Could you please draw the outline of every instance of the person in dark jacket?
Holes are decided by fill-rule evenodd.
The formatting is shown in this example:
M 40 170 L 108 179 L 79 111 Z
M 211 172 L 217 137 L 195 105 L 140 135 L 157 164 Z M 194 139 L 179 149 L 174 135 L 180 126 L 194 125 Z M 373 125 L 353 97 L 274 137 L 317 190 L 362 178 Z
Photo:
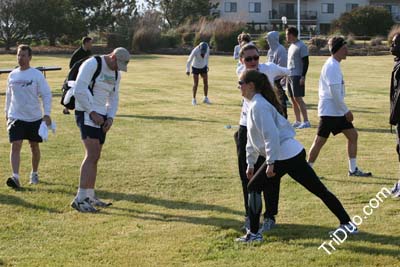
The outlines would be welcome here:
M 75 63 L 82 59 L 87 58 L 89 58 L 92 54 L 91 50 L 92 48 L 92 38 L 87 36 L 86 36 L 82 38 L 82 44 L 79 48 L 75 50 L 70 60 L 69 67 L 71 69 Z M 63 114 L 70 114 L 69 110 L 66 108 L 63 109 Z
M 92 54 L 91 50 L 92 48 L 92 38 L 87 36 L 82 38 L 82 46 L 75 50 L 70 60 L 69 66 L 70 70 L 74 64 L 81 59 L 90 57 Z
M 394 62 L 394 66 L 391 77 L 390 96 L 390 124 L 396 126 L 397 138 L 397 143 L 396 150 L 398 155 L 398 159 L 400 163 L 400 151 L 399 147 L 400 141 L 400 83 L 400 27 L 398 26 L 393 28 L 389 36 L 392 36 L 391 40 L 392 40 L 390 51 L 393 56 L 395 56 Z M 393 186 L 392 193 L 394 197 L 400 198 L 400 180 Z

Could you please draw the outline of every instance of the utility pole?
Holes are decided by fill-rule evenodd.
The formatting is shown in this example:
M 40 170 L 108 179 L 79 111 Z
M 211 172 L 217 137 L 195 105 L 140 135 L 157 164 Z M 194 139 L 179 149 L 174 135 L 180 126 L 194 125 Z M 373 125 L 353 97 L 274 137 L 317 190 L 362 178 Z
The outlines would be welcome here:
M 300 20 L 300 0 L 297 0 L 297 27 L 299 34 L 299 39 L 301 39 L 301 35 Z

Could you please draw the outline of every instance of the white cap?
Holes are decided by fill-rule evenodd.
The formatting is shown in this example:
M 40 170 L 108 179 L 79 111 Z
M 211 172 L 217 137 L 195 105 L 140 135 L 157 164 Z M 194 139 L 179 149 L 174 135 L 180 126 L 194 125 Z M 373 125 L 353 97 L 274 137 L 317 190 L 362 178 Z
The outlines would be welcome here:
M 129 62 L 130 58 L 130 54 L 127 49 L 126 49 L 122 47 L 115 48 L 113 52 L 116 57 L 118 69 L 125 72 L 127 71 L 127 66 Z

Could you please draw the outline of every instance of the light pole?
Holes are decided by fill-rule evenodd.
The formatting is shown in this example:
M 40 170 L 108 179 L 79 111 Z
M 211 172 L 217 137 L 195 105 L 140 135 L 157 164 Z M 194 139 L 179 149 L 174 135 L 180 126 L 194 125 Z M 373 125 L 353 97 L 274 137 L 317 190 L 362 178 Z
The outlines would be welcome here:
M 300 21 L 300 0 L 297 0 L 297 27 L 299 35 L 299 40 L 301 36 Z

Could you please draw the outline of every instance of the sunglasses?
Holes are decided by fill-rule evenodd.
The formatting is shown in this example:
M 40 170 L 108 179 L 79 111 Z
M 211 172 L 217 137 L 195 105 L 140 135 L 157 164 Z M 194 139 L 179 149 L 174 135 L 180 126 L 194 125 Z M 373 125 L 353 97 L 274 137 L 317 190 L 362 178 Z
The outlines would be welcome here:
M 245 81 L 241 80 L 238 81 L 239 86 L 237 87 L 241 87 L 240 86 L 245 84 Z
M 243 59 L 247 62 L 250 62 L 254 60 L 254 61 L 258 61 L 259 60 L 259 56 L 257 55 L 253 56 L 246 57 Z

